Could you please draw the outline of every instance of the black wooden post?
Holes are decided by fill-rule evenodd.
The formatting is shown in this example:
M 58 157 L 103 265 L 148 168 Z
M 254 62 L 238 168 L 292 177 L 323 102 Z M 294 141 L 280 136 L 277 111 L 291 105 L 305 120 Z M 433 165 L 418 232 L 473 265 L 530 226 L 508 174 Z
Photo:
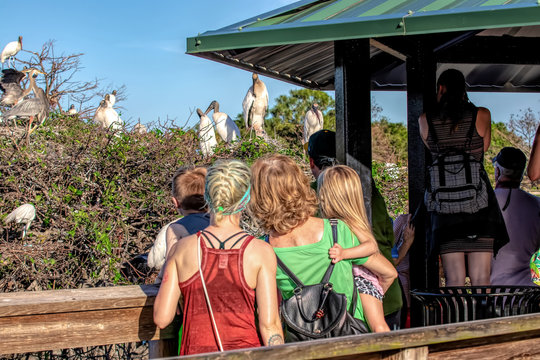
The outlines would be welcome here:
M 420 136 L 418 118 L 424 111 L 424 105 L 432 101 L 435 95 L 436 73 L 436 63 L 432 49 L 422 41 L 418 40 L 414 52 L 406 59 L 407 79 L 407 116 L 408 138 L 409 210 L 413 215 L 423 201 L 423 197 L 425 185 L 425 162 L 426 158 L 425 147 Z M 417 223 L 415 240 L 410 251 L 410 271 L 411 289 L 424 289 L 438 286 L 438 268 L 429 257 L 423 221 L 426 216 L 420 216 Z M 413 307 L 412 321 L 416 318 Z
M 372 158 L 371 143 L 371 98 L 370 89 L 371 85 L 370 62 L 370 50 L 369 39 L 357 39 L 353 40 L 334 41 L 335 81 L 336 129 L 336 150 L 338 162 L 352 167 L 360 173 L 368 216 L 371 221 L 371 162 Z

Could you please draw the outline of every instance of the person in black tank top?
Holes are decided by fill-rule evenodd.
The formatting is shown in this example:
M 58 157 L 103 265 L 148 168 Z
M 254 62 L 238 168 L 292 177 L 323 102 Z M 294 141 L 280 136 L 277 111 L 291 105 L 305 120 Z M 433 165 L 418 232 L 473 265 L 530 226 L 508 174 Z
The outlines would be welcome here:
M 485 172 L 480 172 L 488 193 L 488 206 L 474 213 L 441 214 L 434 211 L 428 213 L 428 219 L 431 226 L 427 226 L 429 239 L 439 251 L 444 269 L 447 286 L 465 286 L 465 276 L 470 276 L 472 286 L 490 286 L 491 258 L 508 240 L 506 229 L 491 186 Z M 465 89 L 465 79 L 462 73 L 454 69 L 448 69 L 441 74 L 437 83 L 437 101 L 428 111 L 420 116 L 419 121 L 421 136 L 433 161 L 445 151 L 452 149 L 468 154 L 478 162 L 483 162 L 484 152 L 489 149 L 491 137 L 491 116 L 488 109 L 474 106 L 468 99 Z

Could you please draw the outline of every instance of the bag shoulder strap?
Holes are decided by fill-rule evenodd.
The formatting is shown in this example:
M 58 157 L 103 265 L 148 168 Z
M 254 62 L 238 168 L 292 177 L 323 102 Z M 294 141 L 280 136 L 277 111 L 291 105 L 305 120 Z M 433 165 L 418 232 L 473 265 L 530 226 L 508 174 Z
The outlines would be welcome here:
M 301 287 L 305 286 L 301 281 L 282 261 L 276 253 L 277 264 L 293 282 L 297 287 Z M 329 219 L 332 229 L 333 244 L 337 244 L 337 223 L 338 223 L 337 219 Z M 324 275 L 321 283 L 327 283 L 329 280 L 333 271 L 335 264 L 331 262 Z

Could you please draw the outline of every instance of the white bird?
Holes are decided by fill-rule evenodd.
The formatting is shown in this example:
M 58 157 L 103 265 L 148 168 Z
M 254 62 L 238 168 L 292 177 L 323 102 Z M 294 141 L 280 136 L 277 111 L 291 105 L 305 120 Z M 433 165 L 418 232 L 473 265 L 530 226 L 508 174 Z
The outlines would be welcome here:
M 198 107 L 197 109 L 197 113 L 200 118 L 199 131 L 201 153 L 206 157 L 213 155 L 214 149 L 217 145 L 217 142 L 215 133 L 214 128 L 208 116 L 201 111 Z
M 264 125 L 264 120 L 268 106 L 268 93 L 265 84 L 261 81 L 255 72 L 252 76 L 253 84 L 248 90 L 242 104 L 245 123 L 247 129 L 251 128 L 255 131 L 257 136 L 265 136 Z
M 93 119 L 94 123 L 98 124 L 104 128 L 113 130 L 117 131 L 122 129 L 123 125 L 123 122 L 116 111 L 113 109 L 111 104 L 109 100 L 109 95 L 106 95 L 105 99 L 100 102 L 100 105 L 96 111 Z
M 74 115 L 78 113 L 79 112 L 75 109 L 75 105 L 73 103 L 68 110 L 67 113 L 69 115 Z
M 147 133 L 147 127 L 143 124 L 137 123 L 133 128 L 132 132 L 140 134 L 144 134 Z
M 109 95 L 109 100 L 111 104 L 111 106 L 114 106 L 116 102 L 116 97 L 117 91 L 115 90 L 113 90 L 111 94 L 107 94 Z
M 160 270 L 164 264 L 166 260 L 166 254 L 167 248 L 166 235 L 168 227 L 172 224 L 182 218 L 180 218 L 169 223 L 162 227 L 155 239 L 154 243 L 148 254 L 147 262 L 149 267 L 154 269 Z
M 5 223 L 8 224 L 12 222 L 26 224 L 23 230 L 22 237 L 23 238 L 25 237 L 26 233 L 29 229 L 32 222 L 35 218 L 36 214 L 36 208 L 31 204 L 23 204 L 10 213 L 5 219 Z
M 230 143 L 239 139 L 240 137 L 240 130 L 235 122 L 225 113 L 219 111 L 219 103 L 215 100 L 211 102 L 208 108 L 205 112 L 205 115 L 209 113 L 213 109 L 214 111 L 212 116 L 215 126 L 217 132 L 224 142 Z
M 4 48 L 0 56 L 0 61 L 2 64 L 2 69 L 4 63 L 7 58 L 8 60 L 8 67 L 9 65 L 9 61 L 10 59 L 12 63 L 12 67 L 14 67 L 13 60 L 14 62 L 13 58 L 22 48 L 22 36 L 18 36 L 18 41 L 13 41 L 8 43 Z
M 310 136 L 314 133 L 318 131 L 323 129 L 324 120 L 323 113 L 319 109 L 317 103 L 314 103 L 306 113 L 303 120 L 303 144 L 308 143 Z

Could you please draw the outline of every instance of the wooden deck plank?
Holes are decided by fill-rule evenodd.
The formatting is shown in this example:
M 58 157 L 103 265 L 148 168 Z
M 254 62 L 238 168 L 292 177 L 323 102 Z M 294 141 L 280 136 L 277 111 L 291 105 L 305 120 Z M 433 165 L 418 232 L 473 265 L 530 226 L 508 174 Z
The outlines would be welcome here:
M 29 292 L 4 293 L 0 294 L 0 317 L 11 316 L 45 314 L 79 311 L 114 309 L 127 308 L 145 306 L 152 306 L 159 287 L 152 285 L 142 286 L 126 286 L 78 289 Z
M 160 331 L 153 323 L 153 312 L 151 307 L 145 307 L 108 310 L 84 311 L 65 313 L 45 314 L 21 316 L 0 317 L 0 354 L 7 354 L 90 346 L 112 344 L 164 338 L 171 338 L 175 336 L 174 325 Z

